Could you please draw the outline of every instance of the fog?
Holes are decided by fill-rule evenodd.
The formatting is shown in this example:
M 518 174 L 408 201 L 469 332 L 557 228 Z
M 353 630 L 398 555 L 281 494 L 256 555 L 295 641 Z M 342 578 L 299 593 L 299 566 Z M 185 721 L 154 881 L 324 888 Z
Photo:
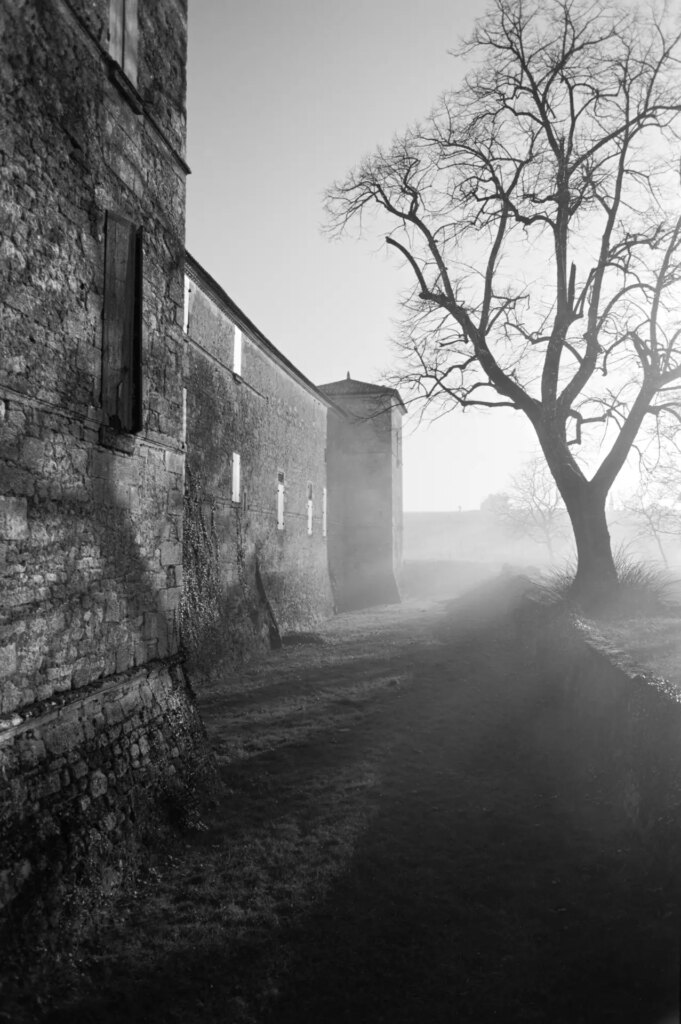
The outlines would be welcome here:
M 493 514 L 480 510 L 447 512 L 404 512 L 404 561 L 471 562 L 495 571 L 504 566 L 516 568 L 521 571 L 561 568 L 575 561 L 575 549 L 567 516 L 551 533 L 551 551 L 546 543 L 516 531 L 510 523 L 500 522 Z M 636 520 L 629 512 L 612 510 L 608 515 L 613 551 L 624 550 L 629 558 L 669 569 L 674 574 L 681 574 L 681 535 L 663 535 L 657 541 L 651 533 L 643 533 Z
M 577 561 L 568 517 L 558 522 L 551 534 L 551 552 L 547 543 L 520 533 L 511 523 L 501 521 L 492 513 L 482 510 L 449 512 L 404 512 L 404 567 L 403 588 L 405 596 L 456 597 L 501 572 L 537 578 L 574 567 Z M 681 597 L 681 536 L 645 533 L 634 516 L 624 511 L 611 510 L 608 515 L 613 551 L 622 554 L 627 562 L 640 563 L 659 572 L 669 585 L 670 597 Z

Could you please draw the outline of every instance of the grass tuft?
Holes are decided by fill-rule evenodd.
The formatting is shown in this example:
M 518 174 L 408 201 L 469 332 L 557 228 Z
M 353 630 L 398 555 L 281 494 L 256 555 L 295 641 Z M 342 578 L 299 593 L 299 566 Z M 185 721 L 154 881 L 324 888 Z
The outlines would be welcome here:
M 610 618 L 655 617 L 681 614 L 681 604 L 678 597 L 679 581 L 666 570 L 654 563 L 641 562 L 631 556 L 625 547 L 620 547 L 613 553 L 618 580 L 617 586 L 599 610 L 599 617 Z M 575 611 L 586 611 L 574 587 L 577 567 L 572 563 L 546 574 L 540 581 L 541 593 L 547 602 L 563 605 Z

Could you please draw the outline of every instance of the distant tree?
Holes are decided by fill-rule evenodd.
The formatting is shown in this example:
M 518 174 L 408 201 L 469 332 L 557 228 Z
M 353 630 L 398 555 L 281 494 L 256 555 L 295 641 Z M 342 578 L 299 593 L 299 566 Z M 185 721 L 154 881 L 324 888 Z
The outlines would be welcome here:
M 653 539 L 664 564 L 668 568 L 669 563 L 665 542 L 670 536 L 681 540 L 681 467 L 671 460 L 667 460 L 659 469 L 654 477 L 647 473 L 642 474 L 638 486 L 622 503 L 623 510 L 633 517 L 638 536 Z
M 551 558 L 555 557 L 555 541 L 566 536 L 567 519 L 565 505 L 543 459 L 535 458 L 525 464 L 512 479 L 508 494 L 508 504 L 505 516 L 512 531 L 546 547 Z
M 504 492 L 497 492 L 489 495 L 481 502 L 480 509 L 482 512 L 498 520 L 504 520 L 508 514 L 509 508 L 509 495 Z
M 513 408 L 528 417 L 572 523 L 579 558 L 575 586 L 582 598 L 595 601 L 618 583 L 605 512 L 607 496 L 647 418 L 660 425 L 668 416 L 681 422 L 681 196 L 678 173 L 681 102 L 681 36 L 676 7 L 586 0 L 495 0 L 458 55 L 476 62 L 459 89 L 445 95 L 429 117 L 365 160 L 326 194 L 330 232 L 341 234 L 374 213 L 388 228 L 387 242 L 412 272 L 415 287 L 406 298 L 400 365 L 393 382 L 426 400 L 460 407 Z M 594 444 L 579 447 L 597 429 L 605 454 L 593 465 Z

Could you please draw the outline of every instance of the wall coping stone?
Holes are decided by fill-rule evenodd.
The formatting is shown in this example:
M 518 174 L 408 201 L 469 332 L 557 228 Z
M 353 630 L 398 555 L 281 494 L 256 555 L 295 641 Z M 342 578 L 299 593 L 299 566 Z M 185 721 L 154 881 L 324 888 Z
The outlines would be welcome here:
M 608 634 L 607 625 L 575 615 L 571 619 L 574 628 L 586 646 L 606 659 L 632 681 L 649 685 L 676 703 L 681 703 L 681 687 L 665 676 L 655 671 L 643 660 L 634 656 L 618 639 Z
M 22 709 L 21 713 L 14 712 L 0 718 L 0 747 L 8 745 L 25 732 L 35 728 L 38 723 L 42 727 L 80 707 L 84 710 L 88 704 L 96 703 L 118 691 L 122 693 L 132 691 L 134 687 L 146 682 L 152 675 L 168 672 L 171 668 L 182 665 L 182 659 L 179 655 L 173 658 L 150 661 L 142 668 L 136 667 L 123 674 L 95 680 L 85 686 L 78 689 L 57 694 L 45 701 L 40 701 Z

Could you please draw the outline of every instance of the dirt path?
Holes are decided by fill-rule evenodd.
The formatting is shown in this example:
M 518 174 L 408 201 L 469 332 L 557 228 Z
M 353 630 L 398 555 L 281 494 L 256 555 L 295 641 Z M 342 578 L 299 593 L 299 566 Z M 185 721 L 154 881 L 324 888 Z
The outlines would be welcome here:
M 627 829 L 571 754 L 570 733 L 577 727 L 552 707 L 535 666 L 528 663 L 510 621 L 486 598 L 487 623 L 427 602 L 339 617 L 219 690 L 203 695 L 202 706 L 220 764 L 222 788 L 200 824 L 157 863 L 137 894 L 117 903 L 115 923 L 63 966 L 62 985 L 38 1019 L 52 1021 L 279 1024 L 512 1022 L 668 1024 L 675 1006 L 679 940 L 674 897 L 649 851 Z

